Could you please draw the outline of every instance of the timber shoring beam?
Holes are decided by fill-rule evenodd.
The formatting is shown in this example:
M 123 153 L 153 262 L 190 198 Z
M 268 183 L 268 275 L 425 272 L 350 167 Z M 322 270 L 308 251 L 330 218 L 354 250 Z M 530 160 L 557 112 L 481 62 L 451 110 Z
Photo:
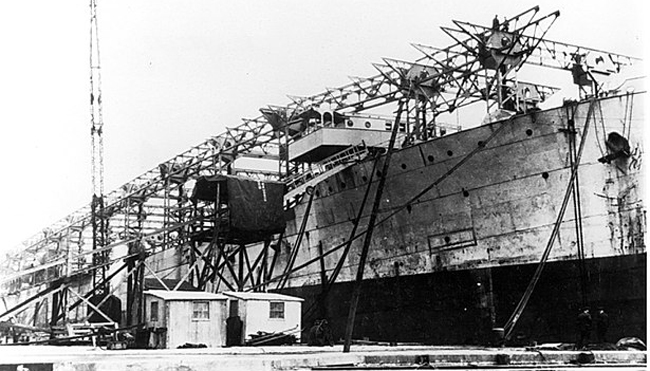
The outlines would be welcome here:
M 41 298 L 59 291 L 64 287 L 63 283 L 51 286 L 43 290 L 27 299 L 1 314 L 0 315 L 0 319 L 1 319 L 36 300 Z
M 121 267 L 111 274 L 104 279 L 99 285 L 104 285 L 104 281 L 109 281 L 125 268 L 129 265 L 126 263 L 121 266 Z M 68 307 L 67 311 L 71 311 L 83 302 L 83 300 L 79 299 Z M 83 297 L 87 299 L 94 294 L 98 286 L 94 286 L 90 291 L 86 293 Z M 55 322 L 59 320 L 64 314 L 60 313 L 52 320 Z
M 263 249 L 261 252 L 261 260 L 260 267 L 257 273 L 257 278 L 253 285 L 260 285 L 263 281 L 261 280 L 266 279 L 267 267 L 268 252 L 270 248 L 271 244 L 271 239 L 267 239 L 264 243 Z
M 247 252 L 246 255 L 246 259 L 248 268 L 248 272 L 246 276 L 244 278 L 244 282 L 248 281 L 250 279 L 252 285 L 256 284 L 254 277 L 254 271 L 257 267 L 262 258 L 265 254 L 265 252 L 268 247 L 269 243 L 265 242 L 263 246 L 263 248 L 259 253 L 252 265 L 250 263 Z
M 364 209 L 372 187 L 374 175 L 376 172 L 376 168 L 379 162 L 379 156 L 373 163 L 373 168 L 369 175 L 368 185 L 367 186 L 360 206 L 348 239 L 344 245 L 345 247 L 329 279 L 327 278 L 324 266 L 324 260 L 325 254 L 323 250 L 322 241 L 319 241 L 319 260 L 321 263 L 322 279 L 323 283 L 321 292 L 318 298 L 306 311 L 306 315 L 309 316 L 317 304 L 321 311 L 321 315 L 327 318 L 327 299 L 330 289 L 336 281 L 345 262 L 361 219 L 362 218 Z
M 344 348 L 343 351 L 346 353 L 350 351 L 351 341 L 354 324 L 361 288 L 363 277 L 363 272 L 365 268 L 365 264 L 374 228 L 374 224 L 376 220 L 380 203 L 382 198 L 382 193 L 386 180 L 391 158 L 393 152 L 399 126 L 404 100 L 400 100 L 396 117 L 388 147 L 388 151 L 384 160 L 382 171 L 378 184 L 367 230 L 362 251 L 359 260 L 357 274 L 354 286 L 346 328 Z
M 297 237 L 294 245 L 291 251 L 290 258 L 284 271 L 283 277 L 280 281 L 277 288 L 279 290 L 283 289 L 287 282 L 290 275 L 298 253 L 305 232 L 311 209 L 315 193 L 315 190 L 312 189 L 309 199 L 302 221 L 299 233 Z
M 280 235 L 278 239 L 277 248 L 273 248 L 274 252 L 270 267 L 267 268 L 267 266 L 265 263 L 265 270 L 267 271 L 264 278 L 264 283 L 258 286 L 266 285 L 271 282 L 274 271 L 280 252 L 283 241 L 284 235 L 284 230 Z M 258 287 L 254 287 L 255 290 Z

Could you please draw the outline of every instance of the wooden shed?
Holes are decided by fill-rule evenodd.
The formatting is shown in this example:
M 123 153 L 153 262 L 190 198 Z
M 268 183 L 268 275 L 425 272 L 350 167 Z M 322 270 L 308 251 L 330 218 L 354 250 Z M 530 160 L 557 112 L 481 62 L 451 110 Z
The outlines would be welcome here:
M 187 344 L 203 344 L 209 347 L 217 347 L 224 346 L 226 341 L 226 331 L 227 305 L 228 297 L 218 294 L 195 291 L 148 290 L 144 292 L 145 302 L 145 323 L 151 334 L 149 338 L 149 346 L 153 348 L 175 348 Z
M 259 332 L 292 334 L 296 336 L 298 342 L 300 342 L 301 310 L 302 302 L 305 299 L 273 293 L 247 292 L 224 292 L 223 294 L 229 297 L 229 312 L 230 318 L 238 315 L 241 320 L 241 330 L 242 338 L 240 344 Z M 234 344 L 230 340 L 229 345 Z

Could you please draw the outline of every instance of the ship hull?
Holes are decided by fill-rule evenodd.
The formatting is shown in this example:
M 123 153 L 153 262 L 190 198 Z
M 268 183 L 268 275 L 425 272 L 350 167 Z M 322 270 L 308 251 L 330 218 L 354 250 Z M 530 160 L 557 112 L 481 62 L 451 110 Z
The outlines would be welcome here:
M 575 341 L 575 319 L 580 305 L 603 306 L 612 319 L 609 341 L 625 336 L 645 337 L 646 313 L 645 213 L 643 199 L 642 135 L 643 107 L 632 94 L 567 104 L 563 107 L 518 116 L 397 150 L 392 160 L 378 214 L 380 223 L 372 236 L 354 333 L 355 337 L 386 341 L 414 341 L 436 344 L 486 343 L 492 336 L 492 327 L 503 327 L 522 296 L 547 248 L 549 253 L 545 268 L 512 336 L 544 342 Z M 307 228 L 294 266 L 312 260 L 324 251 L 333 253 L 293 274 L 283 292 L 305 298 L 305 328 L 316 318 L 330 318 L 337 336 L 342 336 L 354 278 L 358 270 L 363 238 L 355 239 L 346 257 L 340 247 L 348 240 L 366 188 L 372 197 L 376 190 L 372 159 L 353 166 L 315 186 L 313 205 L 306 196 L 293 212 L 295 216 L 287 225 L 287 246 L 294 245 L 305 217 Z M 632 148 L 622 157 L 602 160 L 613 153 L 607 142 L 610 133 L 620 133 Z M 324 278 L 330 279 L 339 260 L 345 261 L 325 304 L 314 304 Z M 571 194 L 572 152 L 580 166 L 575 176 L 577 193 Z M 358 230 L 365 231 L 370 213 L 370 201 L 364 207 Z M 277 260 L 282 271 L 288 265 L 289 247 Z
M 625 336 L 646 337 L 646 269 L 643 143 L 644 114 L 639 95 L 629 94 L 566 104 L 559 108 L 519 115 L 394 150 L 387 174 L 380 174 L 385 154 L 354 163 L 333 175 L 327 174 L 287 212 L 283 241 L 266 249 L 260 244 L 248 247 L 245 254 L 231 256 L 240 276 L 230 266 L 203 288 L 214 292 L 224 288 L 219 283 L 231 281 L 246 291 L 249 277 L 267 280 L 255 287 L 303 298 L 303 338 L 308 338 L 308 332 L 315 319 L 328 318 L 338 339 L 343 335 L 356 273 L 363 271 L 363 282 L 353 337 L 384 341 L 413 341 L 431 344 L 484 344 L 492 340 L 492 329 L 505 326 L 542 260 L 546 265 L 513 331 L 513 341 L 574 342 L 577 311 L 581 305 L 601 306 L 610 314 L 610 342 Z M 383 175 L 386 179 L 366 263 L 360 267 L 360 258 L 371 213 L 372 200 Z M 606 141 L 613 132 L 626 139 L 629 149 L 622 157 L 601 160 L 613 154 Z M 179 259 L 177 250 L 159 255 L 152 265 L 160 273 L 175 267 Z M 334 282 L 324 304 L 317 300 L 327 280 Z M 191 273 L 185 268 L 176 271 L 180 280 Z M 354 230 L 357 238 L 347 245 Z M 244 275 L 245 266 L 254 273 Z M 578 192 L 572 192 L 573 180 Z
M 536 268 L 536 263 L 492 268 L 440 272 L 364 280 L 352 338 L 396 342 L 419 342 L 427 344 L 489 344 L 494 341 L 491 328 L 503 326 L 513 312 Z M 577 260 L 553 262 L 546 266 L 529 302 L 514 330 L 511 343 L 523 344 L 550 342 L 575 342 L 577 337 L 576 318 L 583 301 L 594 310 L 602 306 L 611 320 L 605 341 L 614 342 L 623 337 L 634 336 L 646 340 L 646 253 L 633 255 L 588 259 L 584 261 L 587 273 L 584 293 L 581 284 L 581 276 Z M 303 327 L 307 332 L 315 319 L 329 318 L 335 340 L 343 337 L 352 293 L 352 282 L 334 284 L 324 303 L 318 299 L 323 287 L 317 285 L 286 289 L 281 293 L 305 298 L 303 305 Z M 591 343 L 597 342 L 596 333 L 592 332 Z

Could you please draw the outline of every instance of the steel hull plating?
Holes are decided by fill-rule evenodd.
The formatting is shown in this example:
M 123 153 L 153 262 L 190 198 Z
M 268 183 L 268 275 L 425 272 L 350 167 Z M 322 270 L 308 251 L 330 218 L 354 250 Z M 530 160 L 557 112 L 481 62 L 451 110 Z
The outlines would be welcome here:
M 430 273 L 364 281 L 354 331 L 354 338 L 398 342 L 420 342 L 428 344 L 486 344 L 492 341 L 492 326 L 502 327 L 514 309 L 536 267 L 533 263 L 505 267 Z M 594 307 L 601 306 L 607 310 L 611 323 L 606 340 L 612 343 L 627 335 L 646 339 L 646 253 L 628 256 L 588 259 L 586 265 L 589 272 L 589 304 Z M 512 341 L 522 345 L 534 342 L 576 342 L 576 318 L 581 302 L 579 270 L 575 260 L 549 263 L 517 327 Z M 320 307 L 317 300 L 321 286 L 308 286 L 284 290 L 283 293 L 305 298 L 302 327 L 309 327 L 315 318 L 329 317 L 335 339 L 343 337 L 352 289 L 351 281 L 334 285 L 324 307 Z M 592 333 L 591 342 L 597 342 L 596 335 Z
M 604 307 L 611 315 L 611 341 L 621 336 L 645 336 L 645 212 L 643 203 L 642 142 L 643 106 L 633 104 L 635 94 L 569 104 L 556 109 L 525 114 L 395 151 L 378 217 L 382 222 L 373 235 L 354 336 L 380 340 L 454 344 L 483 342 L 490 338 L 491 327 L 501 327 L 512 312 L 530 280 L 555 227 L 559 228 L 545 270 L 515 331 L 519 337 L 543 341 L 575 341 L 575 313 L 582 303 Z M 277 270 L 286 268 L 289 245 L 295 242 L 303 217 L 308 223 L 295 266 L 339 246 L 347 240 L 368 184 L 373 195 L 379 174 L 372 174 L 373 160 L 367 160 L 323 181 L 317 186 L 311 211 L 305 216 L 308 196 L 294 209 L 295 217 L 287 224 L 287 251 L 281 250 Z M 356 272 L 363 238 L 355 240 L 325 306 L 316 302 L 324 277 L 329 278 L 344 249 L 339 248 L 324 258 L 323 265 L 313 264 L 293 274 L 283 292 L 306 298 L 304 324 L 308 328 L 313 318 L 330 317 L 337 335 L 341 337 L 353 278 Z M 581 154 L 578 178 L 579 195 L 568 199 L 566 211 L 558 221 L 571 177 L 571 151 Z M 605 163 L 598 160 L 614 152 L 605 141 L 613 131 L 629 140 L 630 153 Z M 358 231 L 366 230 L 370 206 L 365 205 Z M 584 256 L 584 273 L 579 273 L 580 255 Z M 576 139 L 572 148 L 570 136 Z

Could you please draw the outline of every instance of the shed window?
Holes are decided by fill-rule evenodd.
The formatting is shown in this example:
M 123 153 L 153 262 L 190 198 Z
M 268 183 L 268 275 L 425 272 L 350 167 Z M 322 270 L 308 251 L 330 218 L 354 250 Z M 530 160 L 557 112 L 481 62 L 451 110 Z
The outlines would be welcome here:
M 285 313 L 284 302 L 270 302 L 270 318 L 277 318 L 281 319 L 285 318 Z
M 209 319 L 209 302 L 205 301 L 194 301 L 193 304 L 192 320 L 205 320 Z
M 158 321 L 159 319 L 159 305 L 158 301 L 152 301 L 150 307 L 150 321 Z

